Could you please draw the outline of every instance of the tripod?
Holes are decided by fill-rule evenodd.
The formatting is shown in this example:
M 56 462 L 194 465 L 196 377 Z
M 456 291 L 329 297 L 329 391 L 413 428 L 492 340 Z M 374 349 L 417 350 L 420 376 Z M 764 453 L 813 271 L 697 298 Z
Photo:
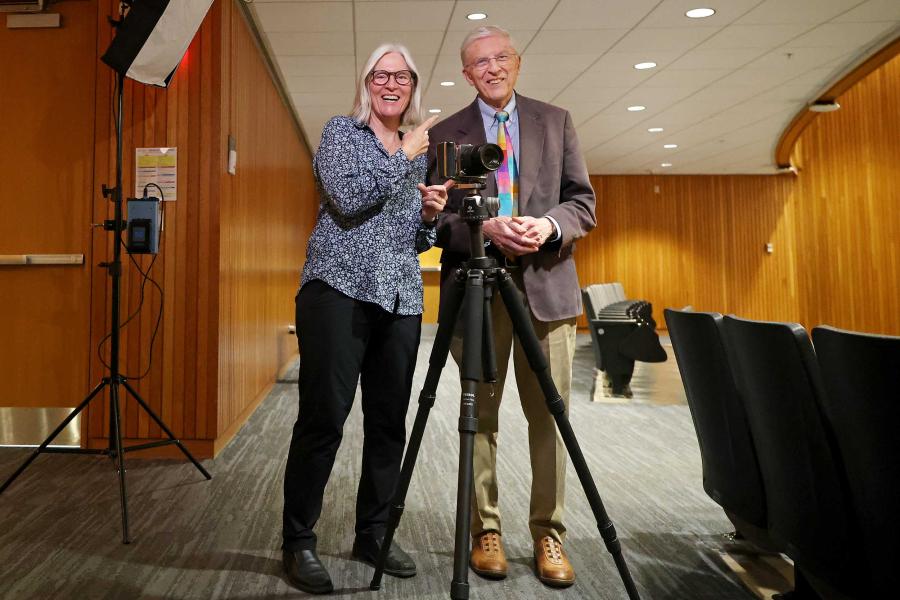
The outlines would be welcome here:
M 124 228 L 122 209 L 122 166 L 123 160 L 122 121 L 124 76 L 120 73 L 117 77 L 117 109 L 116 120 L 117 140 L 116 185 L 113 189 L 103 185 L 103 198 L 111 196 L 114 204 L 114 219 L 105 221 L 103 225 L 105 230 L 113 232 L 113 261 L 99 264 L 106 269 L 112 281 L 112 299 L 109 373 L 24 462 L 0 487 L 0 495 L 42 453 L 60 453 L 106 455 L 116 463 L 118 473 L 121 510 L 123 544 L 129 544 L 131 540 L 129 535 L 124 453 L 175 444 L 203 475 L 208 481 L 212 477 L 177 438 L 127 381 L 119 366 L 120 332 L 120 304 L 122 232 Z M 109 387 L 110 415 L 110 427 L 108 447 L 104 449 L 70 448 L 49 448 L 49 444 L 107 386 Z M 170 439 L 123 447 L 120 418 L 120 385 L 129 393 Z
M 471 258 L 457 271 L 455 281 L 440 308 L 438 328 L 416 416 L 389 514 L 386 532 L 370 588 L 378 591 L 394 534 L 404 509 L 404 504 L 429 413 L 434 403 L 441 372 L 445 365 L 460 308 L 463 316 L 463 347 L 460 367 L 461 395 L 459 424 L 460 450 L 458 470 L 454 565 L 450 593 L 452 600 L 467 600 L 469 596 L 468 572 L 470 553 L 470 531 L 474 438 L 478 427 L 476 399 L 477 385 L 484 372 L 488 381 L 496 375 L 496 363 L 493 343 L 490 305 L 494 286 L 498 288 L 511 320 L 515 334 L 520 339 L 531 369 L 535 374 L 587 497 L 606 547 L 613 558 L 630 600 L 639 600 L 639 595 L 624 559 L 614 526 L 607 514 L 565 411 L 565 405 L 551 378 L 547 362 L 525 306 L 509 274 L 484 252 L 482 224 L 489 216 L 488 200 L 477 194 L 484 186 L 483 182 L 471 182 L 456 186 L 471 191 L 463 200 L 460 214 L 469 227 Z

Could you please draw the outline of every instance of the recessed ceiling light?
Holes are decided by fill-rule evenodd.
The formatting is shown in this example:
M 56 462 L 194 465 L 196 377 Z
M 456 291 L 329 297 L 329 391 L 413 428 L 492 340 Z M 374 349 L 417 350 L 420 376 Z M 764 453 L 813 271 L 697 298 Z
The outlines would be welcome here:
M 437 108 L 433 108 L 428 110 L 428 112 L 432 114 L 438 114 L 442 112 L 442 110 Z
M 636 105 L 627 107 L 628 112 L 629 111 L 634 112 L 642 111 L 646 109 L 646 107 L 641 105 Z
M 444 81 L 440 82 L 440 85 L 446 87 L 454 86 L 455 84 L 455 82 L 451 81 Z
M 634 65 L 634 69 L 641 70 L 651 69 L 657 66 L 657 63 L 653 62 L 642 62 Z
M 661 167 L 671 167 L 672 165 L 672 163 L 665 162 L 660 164 Z
M 678 145 L 676 144 L 664 144 L 663 148 L 664 147 L 666 149 L 673 149 L 678 147 Z
M 686 17 L 697 19 L 701 18 L 705 18 L 713 15 L 716 11 L 710 8 L 697 8 L 689 10 L 685 13 Z
M 487 18 L 487 14 L 483 13 L 479 13 L 475 12 L 477 13 L 472 13 L 467 15 L 467 19 L 473 21 L 482 20 Z
M 664 129 L 660 127 L 652 127 L 647 129 L 647 131 L 652 133 L 656 133 L 664 131 Z

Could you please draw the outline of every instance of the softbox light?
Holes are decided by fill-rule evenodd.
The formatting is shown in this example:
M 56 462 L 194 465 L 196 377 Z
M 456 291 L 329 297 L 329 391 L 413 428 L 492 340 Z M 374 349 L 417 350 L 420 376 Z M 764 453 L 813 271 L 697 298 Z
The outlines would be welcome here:
M 209 0 L 132 0 L 130 9 L 118 26 L 117 33 L 101 60 L 120 74 L 146 84 L 166 87 L 213 1 Z

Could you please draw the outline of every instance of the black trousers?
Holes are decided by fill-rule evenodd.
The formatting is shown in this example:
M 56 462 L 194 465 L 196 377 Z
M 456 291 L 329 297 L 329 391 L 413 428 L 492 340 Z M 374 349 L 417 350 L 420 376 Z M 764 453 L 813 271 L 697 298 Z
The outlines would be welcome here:
M 283 546 L 286 550 L 315 549 L 317 539 L 313 530 L 321 514 L 324 491 L 342 438 L 343 426 L 352 406 L 358 381 L 361 381 L 364 437 L 361 474 L 356 501 L 356 534 L 380 538 L 384 534 L 390 501 L 398 478 L 406 438 L 405 423 L 421 330 L 421 315 L 408 316 L 392 314 L 375 304 L 356 300 L 341 293 L 318 279 L 305 284 L 296 299 L 296 326 L 301 356 L 299 380 L 299 416 L 294 426 L 284 481 Z

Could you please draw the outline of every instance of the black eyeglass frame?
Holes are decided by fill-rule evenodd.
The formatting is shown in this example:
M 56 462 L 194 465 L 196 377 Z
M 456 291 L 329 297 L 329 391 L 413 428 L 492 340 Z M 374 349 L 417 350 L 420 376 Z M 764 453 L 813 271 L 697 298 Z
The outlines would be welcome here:
M 374 82 L 378 85 L 386 85 L 392 76 L 397 85 L 405 86 L 414 84 L 417 84 L 418 80 L 417 74 L 413 71 L 408 69 L 403 69 L 401 70 L 392 72 L 383 70 L 371 71 L 367 76 L 367 80 L 370 82 Z M 397 80 L 397 76 L 403 73 L 409 73 L 410 81 L 406 83 L 402 83 Z M 376 76 L 383 73 L 388 78 L 382 83 L 378 83 L 374 81 Z

